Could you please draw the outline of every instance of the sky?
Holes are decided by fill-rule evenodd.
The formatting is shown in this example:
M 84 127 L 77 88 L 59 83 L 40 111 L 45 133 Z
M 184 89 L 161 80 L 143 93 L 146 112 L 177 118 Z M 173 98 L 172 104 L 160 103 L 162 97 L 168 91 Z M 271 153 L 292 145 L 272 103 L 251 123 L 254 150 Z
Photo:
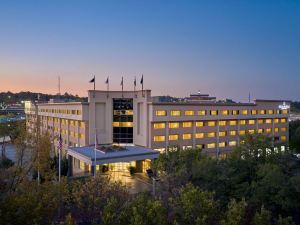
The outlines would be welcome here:
M 169 95 L 183 97 L 198 91 L 215 96 L 219 99 L 229 98 L 239 101 L 246 101 L 250 91 L 252 99 L 277 99 L 300 100 L 300 0 L 202 0 L 118 0 L 80 0 L 8 1 L 0 0 L 0 91 L 29 91 L 47 93 L 58 93 L 58 75 L 61 80 L 61 91 L 87 97 L 87 90 L 94 88 L 89 80 L 96 75 L 96 89 L 106 89 L 105 80 L 109 76 L 111 90 L 120 90 L 121 77 L 124 76 L 124 90 L 132 90 L 134 77 L 139 81 L 142 73 L 144 77 L 144 88 L 152 90 L 152 95 Z

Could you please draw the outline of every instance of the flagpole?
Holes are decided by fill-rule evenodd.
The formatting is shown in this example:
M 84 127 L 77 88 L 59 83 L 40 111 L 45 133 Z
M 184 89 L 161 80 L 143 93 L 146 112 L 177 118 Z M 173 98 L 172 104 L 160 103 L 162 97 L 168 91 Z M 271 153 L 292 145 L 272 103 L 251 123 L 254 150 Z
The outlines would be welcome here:
M 122 82 L 121 80 L 122 90 L 122 99 L 124 97 L 123 92 L 123 75 L 122 77 Z
M 109 77 L 107 77 L 107 82 L 106 80 L 107 88 L 107 99 L 109 96 Z
M 95 75 L 94 78 L 94 93 L 93 97 L 95 98 Z
M 137 97 L 136 94 L 136 77 L 135 75 L 134 84 L 134 96 Z
M 61 134 L 60 132 L 59 146 L 59 183 L 61 180 L 61 147 L 62 145 Z
M 97 141 L 97 130 L 95 127 L 95 140 L 94 155 L 94 174 L 93 174 L 95 178 L 96 176 L 96 155 Z

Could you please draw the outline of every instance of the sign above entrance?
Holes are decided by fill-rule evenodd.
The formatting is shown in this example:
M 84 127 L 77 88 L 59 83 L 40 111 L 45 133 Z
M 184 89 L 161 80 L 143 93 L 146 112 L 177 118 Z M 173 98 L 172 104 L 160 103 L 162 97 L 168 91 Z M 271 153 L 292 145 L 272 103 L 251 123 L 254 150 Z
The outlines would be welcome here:
M 290 105 L 287 105 L 286 102 L 283 102 L 283 104 L 278 106 L 280 108 L 278 109 L 285 110 L 290 108 Z

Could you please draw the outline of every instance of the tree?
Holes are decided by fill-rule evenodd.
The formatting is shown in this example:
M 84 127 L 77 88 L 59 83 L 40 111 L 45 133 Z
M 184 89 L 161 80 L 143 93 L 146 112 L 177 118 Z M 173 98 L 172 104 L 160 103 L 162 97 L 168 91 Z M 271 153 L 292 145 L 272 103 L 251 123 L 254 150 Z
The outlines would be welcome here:
M 243 224 L 242 221 L 244 220 L 247 204 L 244 198 L 240 202 L 238 202 L 237 203 L 235 199 L 233 199 L 229 202 L 228 207 L 228 208 L 223 220 L 221 220 L 221 225 L 238 225 Z
M 252 225 L 270 225 L 271 223 L 271 213 L 270 211 L 265 209 L 263 205 L 260 210 L 260 212 L 256 212 L 252 222 Z

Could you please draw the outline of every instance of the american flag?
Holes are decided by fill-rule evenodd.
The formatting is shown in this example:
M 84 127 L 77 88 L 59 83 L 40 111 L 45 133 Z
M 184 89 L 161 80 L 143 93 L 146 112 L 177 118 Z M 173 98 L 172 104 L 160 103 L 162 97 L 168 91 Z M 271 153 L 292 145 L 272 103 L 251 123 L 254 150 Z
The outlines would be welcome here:
M 62 138 L 61 133 L 59 137 L 58 148 L 60 152 L 62 149 Z

